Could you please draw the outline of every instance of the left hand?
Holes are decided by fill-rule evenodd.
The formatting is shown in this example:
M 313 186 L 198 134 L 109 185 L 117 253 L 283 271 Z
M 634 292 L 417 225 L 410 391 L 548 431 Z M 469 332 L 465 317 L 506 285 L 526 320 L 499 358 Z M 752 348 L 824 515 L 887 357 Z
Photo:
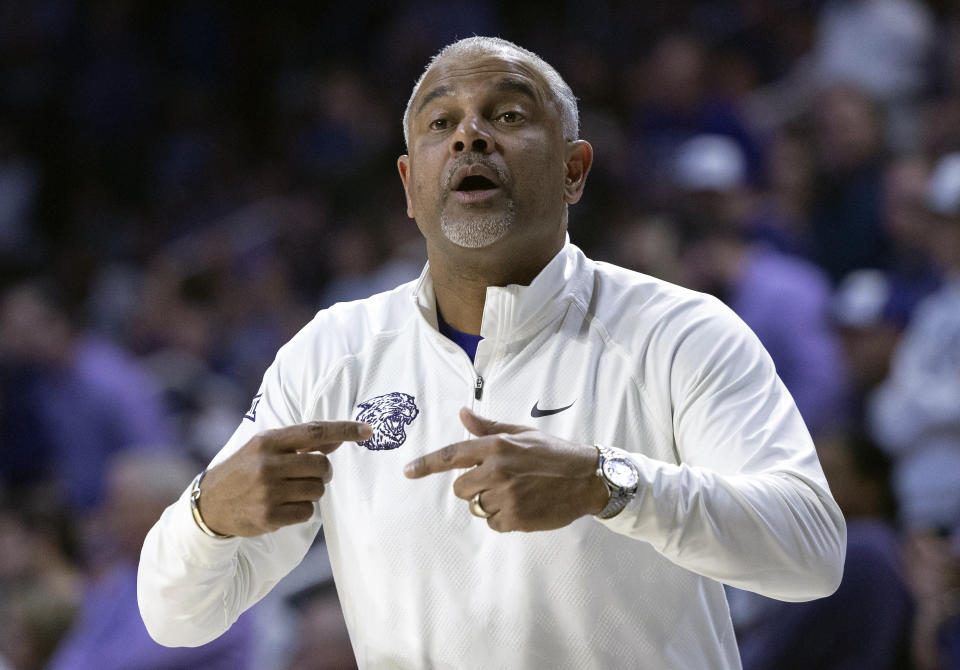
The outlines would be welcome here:
M 598 456 L 596 447 L 576 444 L 528 427 L 497 422 L 482 417 L 463 407 L 459 416 L 466 429 L 478 438 L 452 444 L 410 462 L 404 468 L 405 475 L 413 479 L 458 468 L 473 468 L 454 480 L 453 491 L 456 496 L 467 501 L 480 492 L 480 505 L 490 516 L 486 519 L 489 527 L 500 532 L 550 530 L 565 526 L 582 516 L 601 512 L 610 498 L 607 488 L 596 475 Z

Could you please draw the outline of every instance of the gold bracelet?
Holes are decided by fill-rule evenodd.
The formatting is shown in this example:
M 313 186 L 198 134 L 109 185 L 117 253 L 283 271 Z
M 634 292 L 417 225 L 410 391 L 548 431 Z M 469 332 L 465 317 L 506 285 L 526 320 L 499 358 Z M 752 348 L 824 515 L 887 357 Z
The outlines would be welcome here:
M 199 508 L 199 500 L 201 492 L 200 485 L 201 481 L 207 472 L 205 467 L 196 477 L 191 484 L 190 497 L 190 503 L 192 515 L 195 522 L 202 532 L 213 538 L 220 539 L 226 539 L 234 537 L 233 535 L 221 534 L 214 531 L 206 525 L 202 517 Z

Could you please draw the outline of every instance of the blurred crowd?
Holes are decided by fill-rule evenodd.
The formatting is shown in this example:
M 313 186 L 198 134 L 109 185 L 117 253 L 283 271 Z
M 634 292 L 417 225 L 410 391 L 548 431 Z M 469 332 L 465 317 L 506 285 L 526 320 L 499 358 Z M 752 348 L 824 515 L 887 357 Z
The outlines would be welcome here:
M 150 642 L 136 611 L 135 574 L 140 545 L 151 524 L 234 431 L 274 354 L 318 309 L 392 287 L 419 274 L 426 254 L 416 226 L 407 219 L 395 162 L 404 149 L 400 120 L 414 80 L 441 45 L 472 34 L 502 35 L 538 53 L 559 69 L 581 101 L 582 136 L 594 143 L 596 160 L 583 201 L 571 210 L 570 237 L 586 254 L 721 297 L 759 335 L 809 425 L 832 489 L 848 520 L 849 541 L 844 581 L 835 596 L 811 603 L 789 605 L 731 589 L 730 604 L 746 670 L 797 668 L 960 669 L 960 4 L 950 0 L 709 0 L 507 3 L 479 0 L 326 3 L 128 2 L 121 0 L 0 0 L 0 670 L 108 670 L 218 668 L 301 670 L 354 667 L 321 537 L 302 566 L 219 640 L 200 648 L 168 650 Z

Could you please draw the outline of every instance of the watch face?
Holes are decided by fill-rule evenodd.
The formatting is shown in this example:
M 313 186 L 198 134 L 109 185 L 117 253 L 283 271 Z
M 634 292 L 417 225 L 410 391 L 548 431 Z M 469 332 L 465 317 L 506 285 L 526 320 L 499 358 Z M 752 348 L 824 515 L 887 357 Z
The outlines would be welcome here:
M 603 471 L 608 480 L 618 487 L 629 489 L 637 485 L 638 481 L 638 475 L 632 463 L 623 458 L 611 458 L 605 460 L 603 466 Z

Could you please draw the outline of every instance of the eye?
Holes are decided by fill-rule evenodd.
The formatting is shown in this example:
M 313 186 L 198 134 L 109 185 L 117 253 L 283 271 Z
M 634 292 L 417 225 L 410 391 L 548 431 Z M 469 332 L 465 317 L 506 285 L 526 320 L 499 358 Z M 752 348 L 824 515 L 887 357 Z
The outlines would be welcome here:
M 448 127 L 448 123 L 447 119 L 443 118 L 439 118 L 430 122 L 429 127 L 432 130 L 443 130 Z
M 505 111 L 495 118 L 497 121 L 506 125 L 515 125 L 523 121 L 524 117 L 518 111 Z

